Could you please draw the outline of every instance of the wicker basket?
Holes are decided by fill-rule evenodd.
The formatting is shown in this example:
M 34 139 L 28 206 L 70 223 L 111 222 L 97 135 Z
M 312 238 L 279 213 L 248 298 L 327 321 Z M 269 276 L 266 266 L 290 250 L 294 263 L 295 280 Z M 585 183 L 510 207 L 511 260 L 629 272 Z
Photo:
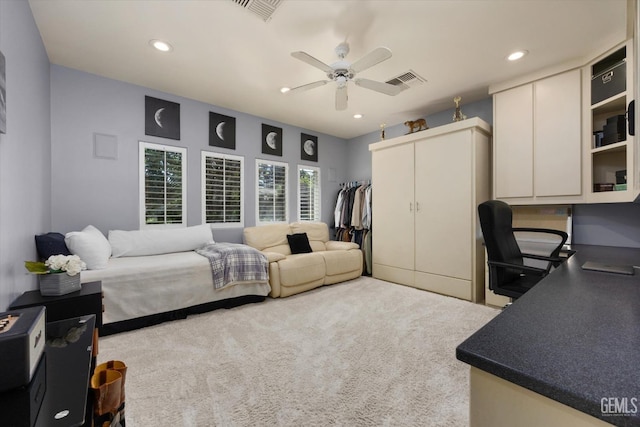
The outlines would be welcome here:
M 80 273 L 70 277 L 66 272 L 61 273 L 56 273 L 42 274 L 38 276 L 41 296 L 59 296 L 81 290 Z

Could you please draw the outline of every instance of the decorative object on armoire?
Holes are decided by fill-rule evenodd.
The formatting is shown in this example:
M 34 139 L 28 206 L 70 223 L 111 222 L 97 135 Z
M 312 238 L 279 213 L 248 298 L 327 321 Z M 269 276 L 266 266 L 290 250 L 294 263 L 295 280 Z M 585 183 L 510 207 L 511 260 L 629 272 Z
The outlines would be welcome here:
M 209 112 L 209 145 L 218 147 L 231 149 L 235 150 L 236 146 L 236 118 L 212 112 Z
M 381 131 L 380 136 L 381 140 L 384 140 L 385 138 L 385 129 L 386 123 L 385 125 L 384 123 L 380 125 Z
M 25 261 L 25 266 L 29 272 L 39 275 L 38 276 L 40 291 L 43 296 L 55 296 L 64 295 L 81 289 L 80 276 L 80 271 L 86 268 L 86 264 L 76 255 L 52 255 L 45 262 L 35 261 Z
M 426 119 L 421 118 L 414 121 L 407 121 L 403 123 L 409 128 L 409 130 L 408 134 L 410 134 L 421 130 L 425 130 L 429 129 L 426 123 Z
M 180 140 L 180 104 L 173 102 L 147 96 L 145 96 L 145 135 L 155 136 L 177 140 Z
M 336 47 L 335 51 L 340 60 L 330 65 L 328 65 L 306 53 L 301 51 L 290 53 L 293 57 L 323 71 L 330 80 L 322 80 L 310 83 L 290 89 L 284 92 L 289 94 L 295 92 L 304 91 L 325 85 L 330 81 L 336 82 L 335 106 L 336 110 L 345 110 L 347 107 L 347 85 L 349 81 L 353 81 L 356 85 L 391 96 L 395 96 L 402 91 L 402 87 L 383 82 L 360 78 L 354 79 L 357 74 L 373 66 L 390 58 L 392 55 L 391 51 L 385 47 L 378 47 L 352 64 L 344 59 L 349 52 L 349 43 L 343 42 Z
M 305 160 L 317 162 L 318 160 L 318 140 L 317 136 L 314 136 L 303 133 L 301 133 L 301 160 Z
M 282 128 L 272 126 L 266 124 L 262 124 L 262 153 L 271 155 L 282 156 L 282 137 L 283 133 Z
M 0 54 L 0 133 L 6 133 L 6 83 L 5 62 L 5 58 L 1 51 Z
M 459 104 L 462 98 L 460 96 L 456 96 L 454 99 L 455 106 L 455 111 L 453 117 L 453 121 L 455 122 L 460 121 L 466 119 L 466 115 L 464 115 L 461 111 L 460 104 Z

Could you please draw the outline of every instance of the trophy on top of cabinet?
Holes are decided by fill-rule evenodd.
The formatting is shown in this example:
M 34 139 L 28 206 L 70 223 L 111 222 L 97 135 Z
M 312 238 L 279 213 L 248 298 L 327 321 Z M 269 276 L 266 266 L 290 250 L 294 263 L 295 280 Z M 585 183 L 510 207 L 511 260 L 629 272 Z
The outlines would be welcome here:
M 453 121 L 455 122 L 460 121 L 466 119 L 466 115 L 464 115 L 461 111 L 460 105 L 459 104 L 462 98 L 459 96 L 454 97 L 454 102 L 456 106 L 455 111 L 453 117 Z

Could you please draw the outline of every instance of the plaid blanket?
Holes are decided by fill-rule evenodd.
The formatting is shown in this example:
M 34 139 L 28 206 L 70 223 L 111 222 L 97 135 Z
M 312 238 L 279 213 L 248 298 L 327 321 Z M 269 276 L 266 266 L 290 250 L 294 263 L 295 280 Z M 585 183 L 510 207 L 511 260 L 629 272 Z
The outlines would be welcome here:
M 201 248 L 196 250 L 197 253 L 209 259 L 212 270 L 213 284 L 215 289 L 219 289 L 235 282 L 246 281 L 268 281 L 268 262 L 266 256 L 256 249 L 243 244 L 231 243 L 212 243 L 206 245 Z

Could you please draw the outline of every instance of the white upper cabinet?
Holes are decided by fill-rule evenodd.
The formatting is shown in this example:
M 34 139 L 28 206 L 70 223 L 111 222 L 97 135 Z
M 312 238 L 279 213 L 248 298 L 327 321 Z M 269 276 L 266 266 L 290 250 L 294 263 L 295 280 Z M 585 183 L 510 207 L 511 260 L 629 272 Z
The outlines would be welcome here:
M 581 160 L 582 156 L 581 143 L 582 89 L 580 69 L 573 69 L 509 89 L 494 93 L 494 197 L 515 204 L 540 204 L 577 202 L 583 200 Z
M 494 193 L 496 198 L 514 198 L 533 197 L 533 86 L 529 84 L 498 93 L 494 95 Z
M 574 70 L 538 81 L 534 85 L 535 94 L 534 117 L 534 183 L 535 195 L 540 197 L 555 196 L 580 196 L 582 192 L 581 167 L 581 74 L 580 70 Z

